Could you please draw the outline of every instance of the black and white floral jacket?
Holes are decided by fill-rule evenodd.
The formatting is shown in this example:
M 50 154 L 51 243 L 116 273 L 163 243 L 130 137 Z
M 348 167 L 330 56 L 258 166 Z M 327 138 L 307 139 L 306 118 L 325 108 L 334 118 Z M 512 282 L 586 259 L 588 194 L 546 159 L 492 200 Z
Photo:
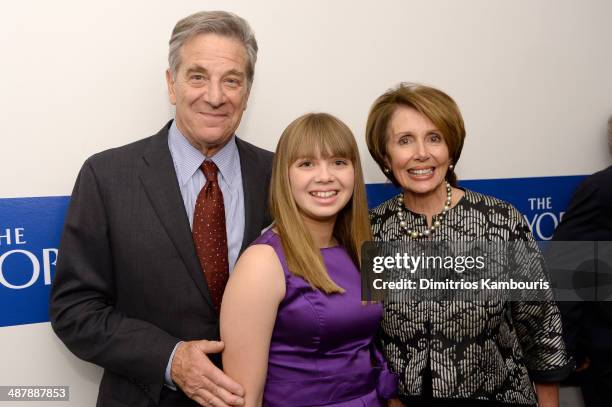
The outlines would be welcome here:
M 407 397 L 421 395 L 423 376 L 429 365 L 431 370 L 433 396 L 437 398 L 490 400 L 494 402 L 535 405 L 536 399 L 532 382 L 554 382 L 562 380 L 572 371 L 573 365 L 566 352 L 563 341 L 560 314 L 554 302 L 464 301 L 426 301 L 396 302 L 386 301 L 381 328 L 380 341 L 391 370 L 400 376 L 399 394 Z M 464 197 L 448 212 L 442 224 L 429 239 L 433 241 L 447 242 L 462 241 L 534 241 L 533 237 L 522 215 L 511 204 L 466 189 Z M 374 241 L 411 240 L 400 227 L 397 211 L 399 204 L 395 196 L 369 211 Z M 422 230 L 426 228 L 426 218 L 403 208 L 408 228 Z

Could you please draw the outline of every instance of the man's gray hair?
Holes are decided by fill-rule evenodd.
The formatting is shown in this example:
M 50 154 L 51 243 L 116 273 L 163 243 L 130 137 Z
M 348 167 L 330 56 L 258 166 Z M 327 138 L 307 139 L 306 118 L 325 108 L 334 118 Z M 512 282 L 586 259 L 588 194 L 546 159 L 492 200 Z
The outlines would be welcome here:
M 169 66 L 175 79 L 179 67 L 181 63 L 180 50 L 183 45 L 191 39 L 200 34 L 215 34 L 236 39 L 240 41 L 245 47 L 247 55 L 246 72 L 248 88 L 252 85 L 254 75 L 255 65 L 257 58 L 258 46 L 253 32 L 246 20 L 232 13 L 224 11 L 203 11 L 188 16 L 178 21 L 173 30 L 169 43 L 169 53 L 168 58 Z

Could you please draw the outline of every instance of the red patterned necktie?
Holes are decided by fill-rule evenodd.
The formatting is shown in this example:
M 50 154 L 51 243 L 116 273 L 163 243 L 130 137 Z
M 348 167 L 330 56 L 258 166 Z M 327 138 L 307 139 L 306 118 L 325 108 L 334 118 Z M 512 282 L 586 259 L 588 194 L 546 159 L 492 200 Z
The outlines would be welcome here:
M 217 180 L 217 166 L 211 161 L 207 160 L 201 165 L 201 169 L 207 181 L 197 197 L 194 213 L 192 232 L 197 254 L 206 279 L 212 300 L 217 312 L 219 312 L 223 293 L 229 276 L 228 251 L 223 196 Z

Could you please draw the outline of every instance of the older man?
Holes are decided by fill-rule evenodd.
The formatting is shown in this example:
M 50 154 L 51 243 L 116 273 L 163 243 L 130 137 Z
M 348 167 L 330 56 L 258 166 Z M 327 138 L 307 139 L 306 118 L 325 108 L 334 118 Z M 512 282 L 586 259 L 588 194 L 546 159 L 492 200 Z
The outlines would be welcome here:
M 242 405 L 243 389 L 218 368 L 223 343 L 219 342 L 218 310 L 227 277 L 238 255 L 267 225 L 267 192 L 271 169 L 272 154 L 237 138 L 234 133 L 246 108 L 257 55 L 257 42 L 247 22 L 238 16 L 225 12 L 200 12 L 177 22 L 170 39 L 169 68 L 166 73 L 170 102 L 176 106 L 175 120 L 168 123 L 155 135 L 128 145 L 94 155 L 85 162 L 77 179 L 66 221 L 52 294 L 50 311 L 53 328 L 69 349 L 81 358 L 105 368 L 98 396 L 98 406 L 123 406 Z

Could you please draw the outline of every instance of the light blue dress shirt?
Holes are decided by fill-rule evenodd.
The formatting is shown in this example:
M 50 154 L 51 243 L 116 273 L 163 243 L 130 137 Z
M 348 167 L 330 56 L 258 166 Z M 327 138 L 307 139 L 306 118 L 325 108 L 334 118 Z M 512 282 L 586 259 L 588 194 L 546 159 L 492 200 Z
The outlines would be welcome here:
M 207 158 L 186 139 L 177 127 L 174 120 L 169 130 L 168 143 L 185 208 L 191 228 L 193 224 L 193 217 L 197 197 L 206 182 L 204 175 L 200 168 L 205 159 L 211 159 L 219 169 L 218 180 L 223 197 L 225 213 L 228 250 L 229 272 L 233 270 L 241 248 L 244 234 L 245 220 L 244 195 L 239 154 L 234 135 L 227 144 L 211 157 Z M 165 373 L 165 384 L 176 391 L 176 387 L 171 378 L 171 365 L 178 343 L 174 349 L 169 359 Z
M 234 135 L 228 143 L 209 159 L 215 163 L 219 170 L 218 179 L 224 202 L 228 248 L 229 270 L 233 270 L 241 247 L 244 234 L 245 221 L 244 196 L 242 181 L 240 159 Z M 186 212 L 189 219 L 190 228 L 193 224 L 193 216 L 197 197 L 206 182 L 200 167 L 206 158 L 202 153 L 190 144 L 173 122 L 169 131 L 168 142 Z

